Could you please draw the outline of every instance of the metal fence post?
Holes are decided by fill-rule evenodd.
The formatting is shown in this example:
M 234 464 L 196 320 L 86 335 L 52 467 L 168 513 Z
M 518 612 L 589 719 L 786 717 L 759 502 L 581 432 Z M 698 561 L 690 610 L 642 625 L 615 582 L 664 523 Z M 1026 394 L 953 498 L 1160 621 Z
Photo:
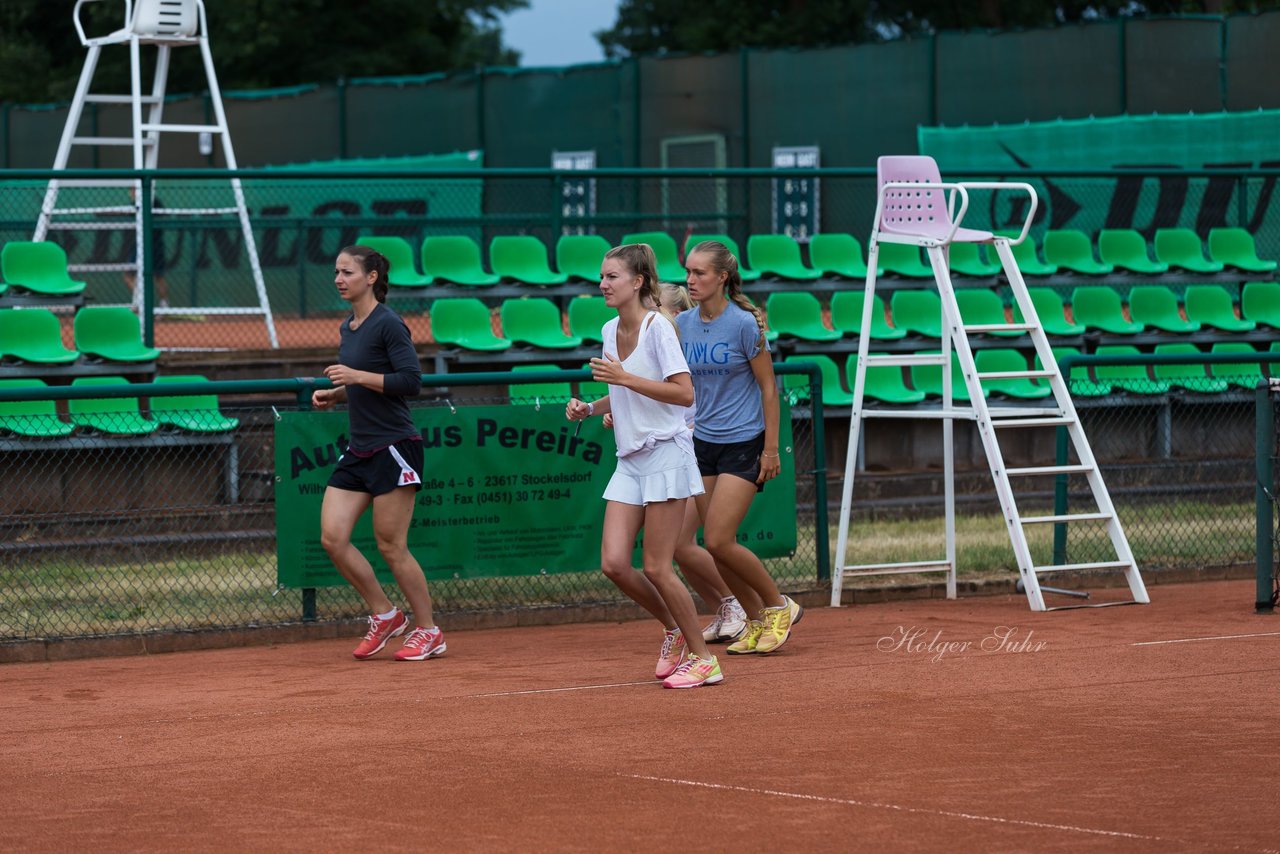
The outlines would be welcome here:
M 302 613 L 301 617 L 303 622 L 314 622 L 318 619 L 317 612 L 317 589 L 313 587 L 301 589 L 301 601 Z M 297 403 L 299 410 L 311 410 L 311 397 L 315 387 L 314 381 L 310 378 L 299 378 L 299 384 L 297 394 Z
M 827 471 L 825 449 L 824 408 L 822 398 L 822 369 L 817 363 L 809 363 L 807 367 L 811 386 L 810 393 L 813 425 L 815 502 L 814 513 L 817 578 L 821 582 L 830 580 L 829 516 L 827 490 Z
M 1256 472 L 1255 503 L 1256 509 L 1256 613 L 1269 614 L 1274 612 L 1272 577 L 1274 569 L 1274 521 L 1271 488 L 1274 481 L 1274 465 L 1272 457 L 1275 449 L 1275 427 L 1269 387 L 1266 380 L 1261 380 L 1255 390 Z
M 155 254 L 154 225 L 152 213 L 153 193 L 153 176 L 144 173 L 141 177 L 141 192 L 137 203 L 141 205 L 143 245 L 136 247 L 135 252 L 144 267 L 141 284 L 143 288 L 142 314 L 143 326 L 143 340 L 148 347 L 154 347 L 154 268 Z

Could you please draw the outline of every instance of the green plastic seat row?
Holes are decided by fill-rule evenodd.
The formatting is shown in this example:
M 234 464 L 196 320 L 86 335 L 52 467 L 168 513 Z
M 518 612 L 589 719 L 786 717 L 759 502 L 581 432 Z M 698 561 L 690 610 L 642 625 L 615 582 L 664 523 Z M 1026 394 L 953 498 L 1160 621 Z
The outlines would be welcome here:
M 1072 310 L 1075 321 L 1087 327 L 1115 334 L 1136 334 L 1144 331 L 1148 325 L 1160 330 L 1181 333 L 1197 331 L 1205 326 L 1228 332 L 1250 331 L 1256 328 L 1257 320 L 1237 316 L 1232 298 L 1225 288 L 1215 285 L 1192 285 L 1187 287 L 1184 295 L 1185 319 L 1179 311 L 1177 297 L 1170 288 L 1154 285 L 1134 286 L 1129 295 L 1129 317 L 1125 317 L 1120 295 L 1115 289 L 1104 286 L 1085 286 L 1074 289 L 1072 297 Z M 1280 293 L 1266 288 L 1254 288 L 1250 306 L 1261 315 L 1280 322 Z
M 391 266 L 389 281 L 390 287 L 421 288 L 440 282 L 477 287 L 491 286 L 505 280 L 535 285 L 557 285 L 576 279 L 598 282 L 602 259 L 610 247 L 608 242 L 598 235 L 564 235 L 556 242 L 557 270 L 550 269 L 547 251 L 541 240 L 531 235 L 509 235 L 493 237 L 489 245 L 490 272 L 484 269 L 479 245 L 466 235 L 430 236 L 424 239 L 420 254 L 422 273 L 418 269 L 411 245 L 403 237 L 366 235 L 356 241 L 375 249 L 386 256 Z
M 77 350 L 63 346 L 60 321 L 51 311 L 38 308 L 0 309 L 0 358 L 13 359 L 36 364 L 59 365 L 74 363 L 83 355 L 91 359 L 135 363 L 153 361 L 160 355 L 160 350 L 143 345 L 138 317 L 128 308 L 120 306 L 93 306 L 80 309 L 75 316 L 72 329 Z
M 173 427 L 197 433 L 217 433 L 233 430 L 240 424 L 237 418 L 224 416 L 219 409 L 216 395 L 184 395 L 180 396 L 152 396 L 149 403 L 151 418 L 142 415 L 137 397 L 121 397 L 73 399 L 67 401 L 69 422 L 60 421 L 54 400 L 0 401 L 0 430 L 30 438 L 52 438 L 70 435 L 76 428 L 90 429 L 104 434 L 132 436 L 148 435 L 163 427 Z M 97 387 L 129 385 L 121 376 L 75 377 L 72 387 Z M 0 379 L 0 389 L 46 388 L 46 384 L 38 379 Z M 210 382 L 206 377 L 198 375 L 176 375 L 155 378 L 157 384 L 193 384 Z

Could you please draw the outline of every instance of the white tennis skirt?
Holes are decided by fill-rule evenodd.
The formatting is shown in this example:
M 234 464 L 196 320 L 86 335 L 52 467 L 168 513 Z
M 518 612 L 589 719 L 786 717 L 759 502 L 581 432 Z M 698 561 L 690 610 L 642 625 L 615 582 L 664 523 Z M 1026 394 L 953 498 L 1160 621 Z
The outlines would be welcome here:
M 699 495 L 704 492 L 702 480 L 690 443 L 671 439 L 618 459 L 617 467 L 603 495 L 605 500 L 634 505 L 643 505 Z

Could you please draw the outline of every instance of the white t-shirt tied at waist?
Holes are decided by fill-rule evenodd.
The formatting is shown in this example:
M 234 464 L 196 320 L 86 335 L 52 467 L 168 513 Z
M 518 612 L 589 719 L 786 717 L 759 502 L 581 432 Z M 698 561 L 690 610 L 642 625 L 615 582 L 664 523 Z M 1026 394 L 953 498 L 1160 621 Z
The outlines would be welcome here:
M 609 389 L 610 407 L 614 416 L 614 431 L 618 457 L 625 457 L 645 449 L 652 449 L 660 442 L 674 440 L 692 453 L 692 434 L 686 422 L 685 407 L 658 401 L 624 387 L 611 385 Z M 628 373 L 646 379 L 660 381 L 689 370 L 674 327 L 655 312 L 651 312 L 643 319 L 635 349 L 621 364 Z M 613 318 L 602 329 L 603 353 L 617 358 L 617 334 L 618 318 Z

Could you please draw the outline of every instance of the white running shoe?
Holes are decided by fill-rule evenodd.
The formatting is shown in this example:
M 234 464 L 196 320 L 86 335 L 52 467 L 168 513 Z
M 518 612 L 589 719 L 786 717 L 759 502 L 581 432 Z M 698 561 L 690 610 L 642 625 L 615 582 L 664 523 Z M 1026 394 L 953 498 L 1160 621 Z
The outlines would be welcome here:
M 735 597 L 729 597 L 721 602 L 715 619 L 704 629 L 703 634 L 704 641 L 710 643 L 728 642 L 737 639 L 746 629 L 747 615 Z

